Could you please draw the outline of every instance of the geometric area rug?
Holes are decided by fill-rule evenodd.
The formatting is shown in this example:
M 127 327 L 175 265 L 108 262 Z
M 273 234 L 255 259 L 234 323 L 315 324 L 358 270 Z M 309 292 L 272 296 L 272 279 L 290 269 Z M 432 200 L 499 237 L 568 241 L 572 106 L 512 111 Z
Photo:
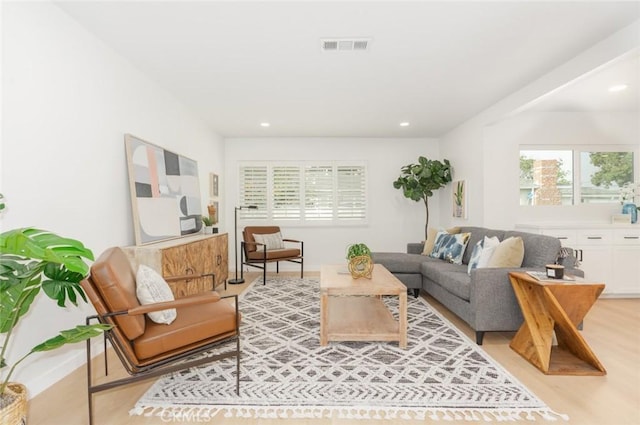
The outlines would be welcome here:
M 270 277 L 265 287 L 259 277 L 240 299 L 241 321 L 241 370 L 240 397 L 235 394 L 235 358 L 228 359 L 161 377 L 143 396 L 131 411 L 132 415 L 159 416 L 165 421 L 206 421 L 221 417 L 292 419 L 301 418 L 345 418 L 356 419 L 500 421 L 569 419 L 566 415 L 555 413 L 471 340 L 458 330 L 423 299 L 408 297 L 408 345 L 406 350 L 400 349 L 397 342 L 331 342 L 325 347 L 319 346 L 319 278 Z M 395 315 L 397 311 L 397 297 L 385 297 L 384 301 Z

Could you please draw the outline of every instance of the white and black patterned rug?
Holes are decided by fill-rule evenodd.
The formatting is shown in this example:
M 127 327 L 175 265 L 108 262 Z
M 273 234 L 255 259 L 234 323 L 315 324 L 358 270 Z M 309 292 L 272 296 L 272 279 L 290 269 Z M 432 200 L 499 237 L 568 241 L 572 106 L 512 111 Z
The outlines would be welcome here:
M 265 287 L 259 278 L 240 300 L 242 314 L 241 337 L 241 377 L 240 396 L 235 396 L 235 358 L 160 378 L 137 403 L 130 413 L 168 417 L 208 418 L 216 415 L 271 418 L 301 418 L 342 417 L 368 419 L 426 419 L 500 421 L 541 418 L 552 420 L 568 417 L 554 412 L 421 298 L 408 297 L 408 348 L 402 351 L 397 343 L 373 342 L 333 342 L 324 347 L 319 345 L 319 278 L 270 278 Z M 395 314 L 397 298 L 389 297 L 384 300 Z

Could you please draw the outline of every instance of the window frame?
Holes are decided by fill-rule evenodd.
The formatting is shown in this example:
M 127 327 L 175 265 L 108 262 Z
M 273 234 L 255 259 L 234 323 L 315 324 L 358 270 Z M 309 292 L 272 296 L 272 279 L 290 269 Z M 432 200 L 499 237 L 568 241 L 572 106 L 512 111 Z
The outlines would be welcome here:
M 557 207 L 588 206 L 608 206 L 615 205 L 618 201 L 602 202 L 582 202 L 582 170 L 581 157 L 582 153 L 599 152 L 633 152 L 633 181 L 638 181 L 640 174 L 640 149 L 637 145 L 623 144 L 609 144 L 603 145 L 597 144 L 591 145 L 560 144 L 548 145 L 519 145 L 518 152 L 518 163 L 521 151 L 546 151 L 572 151 L 573 172 L 572 179 L 573 184 L 571 205 L 553 205 Z M 525 205 L 519 204 L 520 207 L 528 208 L 531 207 L 540 207 L 540 205 Z

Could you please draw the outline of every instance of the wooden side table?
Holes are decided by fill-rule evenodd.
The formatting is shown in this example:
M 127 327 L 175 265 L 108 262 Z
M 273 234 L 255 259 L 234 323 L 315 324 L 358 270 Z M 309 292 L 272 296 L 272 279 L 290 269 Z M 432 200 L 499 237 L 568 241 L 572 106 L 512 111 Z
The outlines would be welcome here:
M 511 348 L 543 372 L 550 375 L 605 375 L 606 371 L 577 329 L 578 326 L 604 289 L 605 285 L 600 283 L 574 282 L 556 282 L 540 281 L 526 273 L 512 272 L 509 276 L 525 320 L 510 344 Z M 552 345 L 554 330 L 557 338 L 557 346 Z

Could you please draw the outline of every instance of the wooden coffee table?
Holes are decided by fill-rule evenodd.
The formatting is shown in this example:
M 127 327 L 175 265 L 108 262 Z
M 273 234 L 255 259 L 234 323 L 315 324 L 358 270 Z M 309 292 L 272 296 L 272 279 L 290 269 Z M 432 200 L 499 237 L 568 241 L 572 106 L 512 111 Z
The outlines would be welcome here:
M 364 278 L 353 279 L 349 273 L 346 265 L 322 265 L 321 270 L 321 277 L 320 288 L 321 292 L 320 309 L 321 320 L 320 325 L 320 344 L 324 346 L 330 341 L 398 341 L 400 348 L 406 349 L 407 343 L 407 288 L 383 266 L 375 263 L 371 279 Z M 395 318 L 385 305 L 381 297 L 385 295 L 399 297 L 399 318 Z
M 606 371 L 577 329 L 579 325 L 604 288 L 604 284 L 579 281 L 573 282 L 556 282 L 540 281 L 525 273 L 510 272 L 509 277 L 525 320 L 510 344 L 511 348 L 543 372 L 550 375 L 605 375 Z M 557 339 L 557 346 L 552 345 L 554 331 Z

